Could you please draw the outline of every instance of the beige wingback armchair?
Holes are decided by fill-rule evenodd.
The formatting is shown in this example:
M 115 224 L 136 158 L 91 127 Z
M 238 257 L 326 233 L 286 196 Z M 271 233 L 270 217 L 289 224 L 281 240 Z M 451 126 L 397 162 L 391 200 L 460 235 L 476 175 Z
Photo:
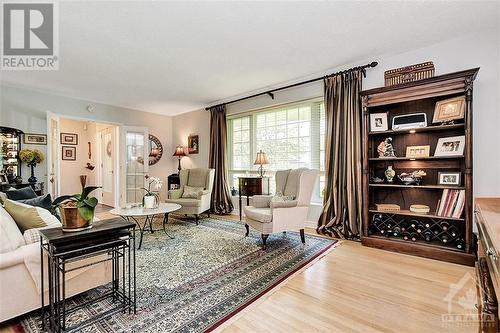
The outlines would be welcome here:
M 180 179 L 180 189 L 170 190 L 166 202 L 179 204 L 183 207 L 175 213 L 195 215 L 196 219 L 196 224 L 198 224 L 199 214 L 208 211 L 208 216 L 210 216 L 209 209 L 210 211 L 211 198 L 215 172 L 215 169 L 194 168 L 181 170 L 179 175 Z
M 276 196 L 267 196 L 261 195 L 253 197 L 253 206 L 248 206 L 244 207 L 245 218 L 246 236 L 249 234 L 249 226 L 261 233 L 264 250 L 268 236 L 272 233 L 281 232 L 291 230 L 299 230 L 302 243 L 305 243 L 304 229 L 313 190 L 316 180 L 318 174 L 318 170 L 313 170 L 303 168 L 291 170 L 276 171 Z

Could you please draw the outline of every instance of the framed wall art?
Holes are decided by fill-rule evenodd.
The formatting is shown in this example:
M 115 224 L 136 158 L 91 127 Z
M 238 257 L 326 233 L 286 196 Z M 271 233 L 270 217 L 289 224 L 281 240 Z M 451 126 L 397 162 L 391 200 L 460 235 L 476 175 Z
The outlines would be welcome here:
M 441 185 L 445 185 L 460 186 L 461 182 L 460 183 L 461 177 L 461 173 L 459 172 L 439 172 L 438 175 L 438 184 Z
M 435 156 L 459 156 L 463 155 L 464 151 L 465 143 L 465 136 L 453 136 L 455 137 L 439 138 L 434 155 Z
M 189 135 L 188 140 L 188 148 L 189 154 L 198 154 L 199 152 L 199 136 L 197 135 Z
M 370 131 L 374 132 L 387 131 L 388 129 L 388 120 L 387 113 L 372 113 L 374 114 L 370 114 Z
M 43 134 L 24 133 L 24 143 L 27 144 L 31 144 L 46 145 L 47 143 L 47 135 Z
M 465 97 L 463 96 L 453 98 L 444 100 L 436 102 L 433 120 L 433 123 L 448 123 L 459 119 L 463 119 L 465 114 Z
M 428 145 L 424 145 L 420 146 L 407 146 L 406 149 L 406 157 L 414 158 L 425 157 L 429 157 L 430 155 L 430 146 Z
M 68 146 L 62 146 L 62 160 L 75 161 L 76 159 L 76 147 Z
M 78 134 L 72 133 L 60 133 L 60 143 L 63 145 L 78 145 Z

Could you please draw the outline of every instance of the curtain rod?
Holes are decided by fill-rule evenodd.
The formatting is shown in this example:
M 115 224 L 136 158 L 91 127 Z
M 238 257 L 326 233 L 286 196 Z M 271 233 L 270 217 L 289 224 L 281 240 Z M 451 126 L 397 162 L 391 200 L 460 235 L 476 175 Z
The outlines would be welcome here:
M 248 96 L 240 98 L 227 102 L 218 104 L 205 108 L 207 111 L 214 107 L 230 104 L 238 102 L 256 97 L 263 95 L 269 95 L 274 100 L 274 92 L 295 87 L 298 86 L 311 83 L 316 81 L 323 80 L 324 78 L 342 74 L 357 70 L 364 70 L 368 68 L 372 68 L 377 66 L 379 63 L 374 61 L 368 64 L 351 68 L 349 69 L 337 72 L 331 74 L 301 82 L 296 83 L 281 87 L 262 92 Z M 367 75 L 364 73 L 365 77 Z

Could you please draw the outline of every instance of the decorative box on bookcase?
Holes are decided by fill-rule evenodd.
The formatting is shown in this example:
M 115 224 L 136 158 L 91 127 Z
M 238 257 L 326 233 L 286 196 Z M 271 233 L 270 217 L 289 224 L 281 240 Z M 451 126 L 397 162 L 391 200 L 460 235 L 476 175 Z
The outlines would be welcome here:
M 480 68 L 475 68 L 403 84 L 361 91 L 363 114 L 363 227 L 361 240 L 364 245 L 393 251 L 473 266 L 475 261 L 472 230 L 472 112 L 473 82 Z M 433 119 L 436 102 L 460 96 L 465 97 L 464 117 L 449 124 L 433 124 Z M 443 212 L 438 212 L 438 205 L 445 189 L 465 191 L 464 208 L 459 216 L 441 216 Z M 391 165 L 397 174 L 419 170 L 425 171 L 426 175 L 419 185 L 406 185 L 395 178 L 393 183 L 374 183 L 369 180 L 377 177 L 385 180 L 384 171 Z M 459 156 L 434 156 L 435 151 L 439 138 L 465 136 L 464 154 Z M 390 125 L 393 117 L 413 113 L 425 113 L 427 118 L 427 127 L 399 130 L 391 130 Z M 387 113 L 388 129 L 383 131 L 370 131 L 370 114 Z M 460 185 L 442 185 L 438 183 L 439 172 L 460 172 Z M 396 157 L 378 157 L 377 146 L 388 137 L 393 138 L 392 143 Z M 406 146 L 430 146 L 430 153 L 428 157 L 406 157 Z M 429 213 L 417 213 L 409 210 L 414 203 L 431 207 Z M 402 208 L 398 211 L 376 210 L 377 204 L 395 204 Z

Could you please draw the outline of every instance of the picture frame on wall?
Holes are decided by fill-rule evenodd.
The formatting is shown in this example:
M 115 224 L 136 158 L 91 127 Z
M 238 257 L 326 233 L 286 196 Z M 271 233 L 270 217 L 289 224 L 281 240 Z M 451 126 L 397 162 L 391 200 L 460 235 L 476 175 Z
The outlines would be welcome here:
M 188 140 L 188 150 L 189 154 L 198 154 L 199 152 L 199 136 L 197 135 L 189 135 Z
M 434 156 L 462 156 L 464 152 L 465 144 L 465 136 L 455 136 L 453 137 L 439 138 L 436 147 L 435 151 Z
M 43 145 L 47 145 L 47 135 L 43 134 L 25 133 L 24 132 L 23 138 L 24 144 L 32 144 Z
M 62 160 L 73 161 L 77 160 L 76 159 L 76 147 L 72 146 L 62 146 Z
M 406 149 L 406 157 L 414 158 L 429 157 L 430 155 L 430 145 L 423 145 L 419 146 L 407 146 Z
M 78 134 L 74 133 L 60 133 L 60 143 L 63 145 L 78 145 Z
M 461 173 L 459 172 L 438 172 L 438 183 L 439 185 L 443 185 L 460 186 L 461 184 Z
M 456 97 L 436 102 L 433 119 L 433 123 L 449 123 L 459 119 L 463 119 L 465 114 L 465 97 L 463 96 Z
M 372 113 L 374 114 L 370 114 L 370 131 L 372 132 L 376 132 L 387 131 L 388 129 L 388 117 L 387 113 Z

